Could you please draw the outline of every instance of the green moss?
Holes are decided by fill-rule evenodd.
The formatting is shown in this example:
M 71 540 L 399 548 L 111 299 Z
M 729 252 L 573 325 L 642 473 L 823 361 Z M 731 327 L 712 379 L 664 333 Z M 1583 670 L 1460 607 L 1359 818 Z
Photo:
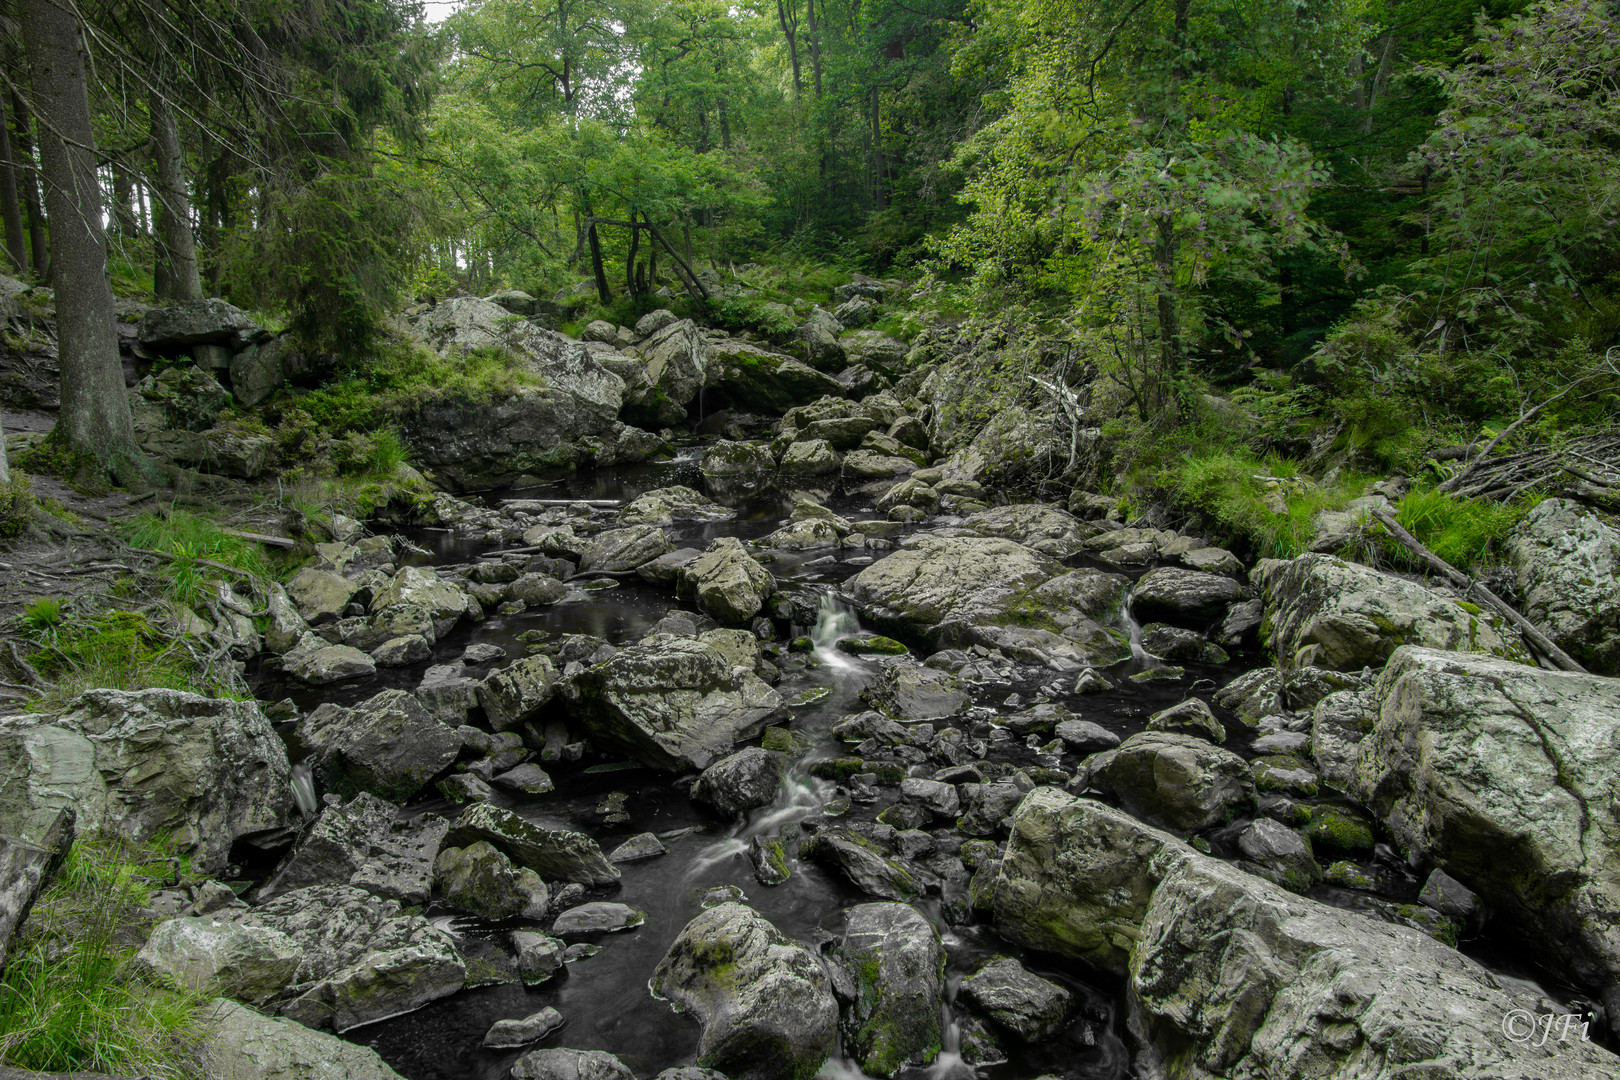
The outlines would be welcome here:
M 1303 829 L 1304 835 L 1312 842 L 1313 848 L 1325 849 L 1330 852 L 1348 854 L 1370 851 L 1374 848 L 1375 837 L 1370 823 L 1337 807 L 1324 805 L 1312 808 L 1310 820 Z
M 32 519 L 36 503 L 30 489 L 30 482 L 26 476 L 14 475 L 10 482 L 0 486 L 0 539 L 10 539 L 21 535 L 27 528 Z
M 810 764 L 809 771 L 812 776 L 822 779 L 839 781 L 846 780 L 851 776 L 863 771 L 863 760 L 857 757 L 840 757 L 820 760 Z
M 856 655 L 903 655 L 909 651 L 906 645 L 894 639 L 878 635 L 840 639 L 836 646 L 841 651 Z

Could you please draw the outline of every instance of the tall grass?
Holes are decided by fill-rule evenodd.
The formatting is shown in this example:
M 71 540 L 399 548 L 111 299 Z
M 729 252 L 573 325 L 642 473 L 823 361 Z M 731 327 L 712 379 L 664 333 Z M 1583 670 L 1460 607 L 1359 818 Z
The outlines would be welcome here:
M 1526 513 L 1540 500 L 1537 496 L 1507 504 L 1481 499 L 1454 498 L 1434 489 L 1410 492 L 1398 505 L 1394 516 L 1403 527 L 1445 561 L 1461 569 L 1478 569 L 1500 563 L 1504 557 L 1503 542 Z M 1415 570 L 1422 568 L 1418 559 L 1400 545 L 1388 540 L 1385 546 L 1387 557 L 1395 563 Z
M 262 547 L 256 543 L 229 536 L 213 520 L 198 514 L 175 510 L 167 514 L 144 513 L 126 528 L 126 539 L 134 547 L 176 556 L 158 569 L 169 581 L 167 595 L 173 600 L 193 607 L 199 602 L 206 584 L 219 578 L 221 572 L 205 565 L 202 560 L 227 565 L 257 576 L 270 576 L 273 568 Z
M 50 682 L 47 690 L 29 706 L 37 711 L 54 712 L 65 707 L 86 689 L 105 688 L 133 691 L 155 688 L 183 690 L 214 696 L 229 696 L 235 689 L 230 682 L 209 675 L 182 642 L 135 612 L 114 611 L 81 618 L 64 618 L 57 624 L 35 631 L 40 647 L 28 655 L 29 662 Z
M 1200 510 L 1223 543 L 1252 549 L 1261 558 L 1291 558 L 1306 551 L 1314 536 L 1316 516 L 1324 510 L 1337 510 L 1361 493 L 1367 478 L 1345 471 L 1331 484 L 1324 486 L 1300 477 L 1297 463 L 1277 457 L 1261 458 L 1243 451 L 1218 451 L 1200 456 L 1190 456 L 1160 470 L 1154 482 L 1179 505 Z M 1272 490 L 1268 482 L 1257 477 L 1275 477 L 1285 481 L 1281 489 L 1286 512 L 1276 513 L 1267 501 Z
M 194 993 L 146 984 L 132 978 L 129 962 L 157 920 L 145 911 L 152 890 L 144 869 L 162 856 L 155 848 L 104 836 L 76 841 L 55 881 L 41 894 L 20 932 L 13 939 L 0 991 L 0 1063 L 19 1068 L 46 1071 L 92 1070 L 166 1080 L 200 1080 L 198 1012 L 207 1000 Z

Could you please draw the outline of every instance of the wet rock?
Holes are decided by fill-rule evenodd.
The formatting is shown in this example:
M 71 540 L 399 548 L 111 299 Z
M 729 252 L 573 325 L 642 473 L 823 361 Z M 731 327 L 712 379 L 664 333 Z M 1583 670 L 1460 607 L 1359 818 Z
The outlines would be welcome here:
M 481 1045 L 487 1049 L 513 1049 L 538 1041 L 564 1025 L 564 1017 L 554 1008 L 548 1006 L 522 1019 L 509 1019 L 496 1021 L 485 1035 Z
M 526 573 L 513 580 L 506 591 L 506 595 L 511 599 L 520 601 L 531 607 L 547 606 L 558 602 L 568 594 L 568 587 L 561 581 L 551 575 L 538 573 Z
M 791 873 L 784 841 L 776 836 L 755 835 L 751 840 L 748 855 L 753 866 L 756 879 L 768 886 L 780 885 L 790 878 Z
M 566 947 L 560 940 L 533 931 L 513 931 L 509 937 L 514 952 L 515 962 L 520 978 L 525 984 L 532 985 L 544 982 L 564 966 L 568 959 L 565 952 L 578 946 Z M 559 891 L 559 895 L 569 889 L 580 889 L 576 884 Z M 552 903 L 556 905 L 558 898 L 553 896 Z
M 459 726 L 465 723 L 469 711 L 478 705 L 477 693 L 478 681 L 463 674 L 465 670 L 459 663 L 428 667 L 414 693 L 419 702 L 428 712 L 447 725 Z
M 776 462 L 768 446 L 764 444 L 718 440 L 705 451 L 700 466 L 701 473 L 710 484 L 755 486 L 768 482 L 775 474 Z
M 1088 761 L 1090 781 L 1111 792 L 1133 813 L 1171 828 L 1195 831 L 1226 821 L 1254 802 L 1255 791 L 1248 764 L 1241 758 L 1198 737 L 1173 733 L 1143 732 L 1126 739 L 1118 748 L 1097 755 Z
M 168 977 L 180 986 L 196 993 L 224 995 L 260 1006 L 280 996 L 283 990 L 293 983 L 303 957 L 303 948 L 289 936 L 273 928 L 207 916 L 170 919 L 158 924 L 133 960 L 134 969 L 143 975 Z
M 972 703 L 961 680 L 948 672 L 910 663 L 886 665 L 863 693 L 864 700 L 889 715 L 911 720 L 943 718 L 961 713 Z
M 1132 612 L 1143 621 L 1157 621 L 1202 629 L 1224 611 L 1227 605 L 1239 598 L 1242 587 L 1231 577 L 1174 567 L 1159 567 L 1146 573 L 1137 583 L 1132 593 Z
M 468 846 L 481 840 L 490 843 L 520 866 L 533 870 L 547 880 L 577 882 L 588 886 L 611 885 L 620 879 L 620 871 L 605 858 L 594 840 L 580 833 L 548 829 L 527 821 L 510 811 L 487 804 L 478 804 L 463 810 L 452 825 L 444 841 L 445 846 Z
M 901 781 L 900 789 L 902 798 L 922 807 L 935 816 L 943 818 L 955 818 L 960 807 L 960 799 L 955 785 L 934 780 L 909 777 Z
M 539 717 L 543 709 L 556 696 L 558 675 L 551 659 L 543 654 L 521 659 L 500 670 L 493 672 L 478 684 L 477 696 L 493 729 L 498 732 L 512 730 Z
M 512 1080 L 635 1080 L 634 1073 L 614 1056 L 602 1051 L 586 1051 L 567 1049 L 544 1049 L 531 1052 L 518 1059 L 511 1069 Z
M 890 1077 L 906 1065 L 927 1065 L 937 1056 L 941 1043 L 941 1003 L 944 986 L 945 950 L 934 926 L 909 905 L 897 903 L 866 903 L 848 909 L 837 956 L 855 990 L 844 1020 L 845 1046 L 869 1076 Z
M 1226 737 L 1224 728 L 1205 702 L 1197 698 L 1192 698 L 1154 714 L 1149 719 L 1146 726 L 1149 731 L 1177 732 L 1198 736 L 1217 744 L 1224 743 Z
M 604 531 L 586 540 L 580 548 L 580 571 L 626 572 L 631 571 L 671 550 L 667 537 L 660 528 L 648 524 Z
M 1071 570 L 1047 556 L 1007 540 L 990 538 L 919 536 L 909 546 L 884 557 L 851 578 L 847 589 L 875 625 L 927 640 L 937 648 L 983 645 L 1024 661 L 1078 666 L 1111 662 L 1129 656 L 1129 641 L 1115 625 L 1126 582 L 1122 577 L 1090 570 Z
M 1067 720 L 1056 724 L 1055 733 L 1071 752 L 1084 755 L 1100 750 L 1110 749 L 1118 746 L 1121 740 L 1118 735 L 1092 722 L 1080 720 Z
M 1555 642 L 1588 670 L 1598 674 L 1620 675 L 1620 531 L 1595 513 L 1568 499 L 1547 499 L 1530 510 L 1507 541 L 1507 553 L 1515 569 L 1526 615 Z
M 371 650 L 371 658 L 378 667 L 404 667 L 429 659 L 433 653 L 431 645 L 424 635 L 414 634 L 390 638 L 382 644 Z
M 966 835 L 985 837 L 997 835 L 1005 831 L 1007 822 L 1026 792 L 1012 782 L 998 781 L 991 783 L 969 783 L 960 785 L 959 790 L 964 813 L 957 821 L 957 828 Z
M 285 826 L 292 812 L 291 773 L 284 746 L 257 704 L 160 689 L 129 692 L 99 688 L 82 693 L 61 716 L 48 724 L 28 715 L 0 719 L 0 768 L 7 780 L 0 788 L 0 833 L 36 843 L 51 833 L 64 807 L 73 810 L 81 835 L 101 831 L 143 842 L 163 834 L 202 871 L 225 866 L 235 839 Z
M 1614 760 L 1620 749 L 1614 717 L 1620 714 L 1620 682 L 1598 676 L 1548 671 L 1494 658 L 1441 652 L 1409 646 L 1397 650 L 1377 683 L 1378 722 L 1359 747 L 1351 792 L 1379 816 L 1396 842 L 1415 862 L 1437 867 L 1476 892 L 1501 916 L 1497 922 L 1528 948 L 1556 960 L 1576 980 L 1602 990 L 1612 1009 L 1620 998 L 1620 886 L 1606 869 L 1620 860 L 1620 827 L 1613 814 L 1595 809 L 1611 805 Z
M 842 465 L 842 472 L 846 484 L 854 486 L 870 480 L 910 475 L 917 467 L 916 462 L 906 457 L 878 453 L 864 449 L 856 449 L 845 455 Z
M 300 945 L 305 953 L 297 974 L 299 995 L 278 1005 L 278 1011 L 312 1027 L 335 1027 L 339 1032 L 414 1009 L 460 990 L 467 972 L 452 939 L 420 916 L 402 914 L 398 904 L 349 886 L 331 885 L 294 890 L 253 910 L 246 918 L 286 934 Z
M 893 857 L 893 853 L 877 843 L 848 829 L 833 827 L 818 832 L 805 846 L 804 855 L 837 866 L 854 885 L 868 895 L 895 901 L 909 900 L 921 893 L 921 887 L 910 871 Z
M 787 1080 L 812 1074 L 833 1051 L 839 1011 L 821 964 L 810 951 L 786 938 L 770 923 L 742 903 L 731 902 L 710 908 L 693 919 L 675 940 L 653 974 L 651 988 L 703 1025 L 696 1064 L 718 1070 L 734 1080 Z
M 1483 918 L 1483 906 L 1478 895 L 1443 871 L 1437 869 L 1431 872 L 1419 894 L 1419 901 L 1462 924 L 1477 924 Z
M 962 983 L 961 993 L 968 1002 L 991 1019 L 1027 1042 L 1048 1040 L 1064 1028 L 1074 1006 L 1073 995 L 1063 987 L 1028 971 L 1014 959 L 1003 957 L 988 962 Z
M 1170 626 L 1164 623 L 1151 623 L 1141 628 L 1140 645 L 1151 656 L 1166 660 L 1181 662 L 1199 659 L 1206 644 L 1204 637 L 1198 632 Z
M 358 1045 L 284 1018 L 266 1016 L 235 1002 L 220 997 L 199 1013 L 200 1053 L 221 1076 L 236 1080 L 402 1080 L 370 1047 Z
M 305 623 L 316 624 L 333 621 L 340 617 L 357 591 L 357 584 L 332 571 L 304 568 L 286 584 L 286 593 Z
M 1250 823 L 1238 837 L 1238 848 L 1250 863 L 1247 868 L 1295 892 L 1304 892 L 1321 880 L 1321 872 L 1314 859 L 1309 842 L 1298 832 L 1268 818 L 1261 817 Z
M 504 853 L 484 841 L 478 841 L 463 847 L 445 847 L 438 854 L 435 865 L 435 874 L 445 902 L 460 909 L 497 921 L 521 915 L 533 919 L 543 918 L 547 909 L 548 891 L 542 880 L 532 869 L 515 867 Z
M 1326 555 L 1308 554 L 1289 561 L 1266 560 L 1256 565 L 1252 577 L 1261 586 L 1267 609 L 1267 646 L 1289 667 L 1313 666 L 1343 671 L 1381 665 L 1402 644 L 1529 659 L 1516 635 L 1503 636 L 1492 618 L 1441 593 L 1402 579 Z
M 443 637 L 468 611 L 469 597 L 460 582 L 440 578 L 435 569 L 408 565 L 398 570 L 373 597 L 369 609 L 373 616 L 390 608 L 409 606 L 426 611 L 431 617 L 436 637 Z
M 555 785 L 550 776 L 540 767 L 531 763 L 524 763 L 492 776 L 492 783 L 507 790 L 529 795 L 545 794 L 553 790 Z
M 1202 572 L 1238 576 L 1243 570 L 1243 564 L 1235 555 L 1223 548 L 1215 547 L 1203 547 L 1186 551 L 1179 556 L 1180 563 L 1186 568 Z
M 1284 708 L 1282 699 L 1283 673 L 1273 668 L 1257 668 L 1233 680 L 1214 695 L 1216 703 L 1233 712 L 1241 722 L 1252 726 L 1262 718 L 1280 713 Z
M 686 565 L 681 574 L 680 593 L 694 597 L 703 610 L 725 624 L 746 625 L 760 612 L 775 588 L 774 579 L 747 551 L 735 537 L 721 537 L 712 543 L 703 554 Z
M 564 689 L 571 717 L 599 744 L 621 750 L 652 766 L 665 769 L 702 769 L 730 751 L 737 742 L 753 736 L 783 709 L 782 698 L 754 673 L 736 668 L 721 651 L 705 641 L 656 635 L 578 674 Z
M 268 900 L 291 890 L 319 884 L 349 884 L 384 898 L 410 905 L 426 905 L 431 893 L 434 860 L 449 823 L 436 814 L 425 814 L 410 820 L 400 819 L 398 807 L 363 791 L 345 803 L 335 802 L 326 805 L 268 880 L 255 893 L 256 900 Z
M 323 702 L 298 727 L 299 738 L 309 747 L 315 772 L 325 788 L 345 797 L 364 790 L 393 802 L 407 799 L 454 761 L 463 743 L 459 733 L 428 713 L 412 695 L 402 690 L 386 690 L 351 708 Z
M 551 933 L 558 938 L 564 938 L 620 931 L 640 926 L 645 922 L 644 914 L 624 904 L 607 902 L 592 902 L 566 910 L 556 917 Z
M 647 832 L 632 837 L 622 843 L 608 855 L 609 861 L 618 864 L 641 861 L 667 854 L 667 849 L 655 834 Z
M 711 807 L 722 816 L 734 818 L 745 816 L 748 811 L 772 803 L 783 779 L 783 762 L 781 756 L 761 748 L 750 747 L 720 759 L 703 771 L 692 790 L 692 798 Z
M 281 666 L 287 674 L 309 685 L 321 685 L 376 674 L 376 662 L 367 654 L 347 645 L 332 644 L 310 632 L 306 632 L 294 648 L 285 653 L 281 659 Z

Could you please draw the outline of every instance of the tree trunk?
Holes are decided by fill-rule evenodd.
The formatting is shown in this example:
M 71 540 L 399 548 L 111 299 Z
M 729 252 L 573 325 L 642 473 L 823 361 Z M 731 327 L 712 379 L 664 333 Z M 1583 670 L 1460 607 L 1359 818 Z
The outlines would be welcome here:
M 132 207 L 134 187 L 132 175 L 121 163 L 114 161 L 111 167 L 114 183 L 113 187 L 114 195 L 111 210 L 111 222 L 115 235 L 125 239 L 133 239 L 137 234 L 137 228 Z
M 1162 408 L 1165 403 L 1165 389 L 1179 376 L 1182 365 L 1182 347 L 1178 300 L 1175 290 L 1174 273 L 1175 241 L 1173 211 L 1167 207 L 1165 215 L 1157 222 L 1157 241 L 1154 248 L 1154 262 L 1159 277 L 1157 303 L 1157 310 L 1161 339 L 1161 367 L 1155 392 L 1156 408 Z
M 26 275 L 28 271 L 26 241 L 17 190 L 14 150 L 9 130 L 3 96 L 0 96 L 0 159 L 0 210 L 0 217 L 3 217 L 6 251 L 17 274 Z
M 97 172 L 79 23 L 72 9 L 54 0 L 23 0 L 20 6 L 22 34 L 28 56 L 36 103 L 41 115 L 41 168 L 52 225 L 52 262 L 61 386 L 58 418 L 51 437 L 62 449 L 85 458 L 119 481 L 142 477 L 151 468 L 136 444 L 120 361 L 102 221 L 103 206 Z
M 640 292 L 637 284 L 636 273 L 636 268 L 639 246 L 640 232 L 636 225 L 638 214 L 636 210 L 632 209 L 629 216 L 630 226 L 630 237 L 626 262 L 626 282 L 628 294 L 633 297 L 638 296 Z
M 789 47 L 791 65 L 793 76 L 793 95 L 796 102 L 802 94 L 802 81 L 801 64 L 797 43 L 797 13 L 790 22 L 787 7 L 787 0 L 777 0 L 779 20 Z
M 885 173 L 884 153 L 882 145 L 880 114 L 880 87 L 874 86 L 870 92 L 871 186 L 875 209 L 882 210 L 886 208 Z
M 31 129 L 31 117 L 20 96 L 13 92 L 11 97 L 13 128 L 21 194 L 28 213 L 28 227 L 33 267 L 37 277 L 44 281 L 49 265 L 45 213 L 41 202 Z
M 807 0 L 808 47 L 811 59 L 814 92 L 818 101 L 822 96 L 822 73 L 821 52 L 817 20 L 815 8 L 817 0 Z
M 596 222 L 593 217 L 588 227 L 588 241 L 591 254 L 594 274 L 600 301 L 605 306 L 611 302 L 611 293 L 603 262 L 602 250 Z
M 190 219 L 190 203 L 187 195 L 184 162 L 177 120 L 160 87 L 152 93 L 149 103 L 157 201 L 156 213 L 157 223 L 156 260 L 165 265 L 164 282 L 166 289 L 157 299 L 183 303 L 202 299 L 203 295 Z

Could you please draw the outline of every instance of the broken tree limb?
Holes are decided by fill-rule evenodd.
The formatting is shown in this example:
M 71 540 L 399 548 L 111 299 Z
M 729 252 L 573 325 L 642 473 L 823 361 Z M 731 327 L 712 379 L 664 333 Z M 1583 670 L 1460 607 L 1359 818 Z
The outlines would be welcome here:
M 287 549 L 295 549 L 298 545 L 298 541 L 288 538 L 262 534 L 227 528 L 221 530 L 225 535 L 240 539 L 258 543 L 268 546 Z
M 1374 507 L 1370 513 L 1396 541 L 1463 591 L 1465 596 L 1476 596 L 1511 623 L 1519 632 L 1531 649 L 1545 655 L 1562 670 L 1585 673 L 1585 669 L 1515 609 L 1482 584 L 1462 573 L 1426 547 L 1384 510 Z
M 214 561 L 190 556 L 181 556 L 150 550 L 130 547 L 128 550 L 135 554 L 153 557 L 166 562 L 173 562 L 183 558 L 189 559 L 197 565 L 206 567 L 227 573 L 250 581 L 253 576 L 249 572 Z

